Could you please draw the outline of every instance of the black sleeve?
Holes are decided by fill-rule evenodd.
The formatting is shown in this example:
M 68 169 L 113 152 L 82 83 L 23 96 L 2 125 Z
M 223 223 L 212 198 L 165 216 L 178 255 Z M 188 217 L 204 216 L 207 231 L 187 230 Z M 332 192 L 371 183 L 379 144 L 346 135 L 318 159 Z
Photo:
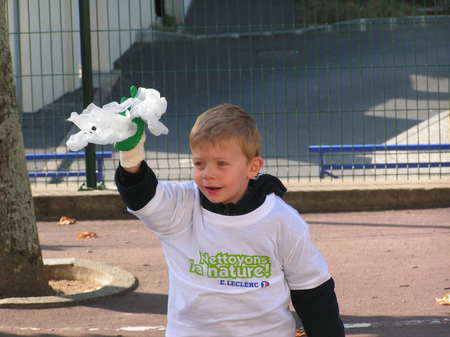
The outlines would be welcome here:
M 148 166 L 145 161 L 142 161 L 138 172 L 132 173 L 127 172 L 124 168 L 119 165 L 115 173 L 115 183 L 122 199 L 126 206 L 132 210 L 138 210 L 145 206 L 153 197 L 155 194 L 158 181 L 153 171 Z
M 331 278 L 321 285 L 315 288 L 306 290 L 291 290 L 291 300 L 293 305 L 303 324 L 303 326 L 308 337 L 345 337 L 344 326 L 339 313 L 339 309 L 336 296 L 334 289 L 334 280 Z

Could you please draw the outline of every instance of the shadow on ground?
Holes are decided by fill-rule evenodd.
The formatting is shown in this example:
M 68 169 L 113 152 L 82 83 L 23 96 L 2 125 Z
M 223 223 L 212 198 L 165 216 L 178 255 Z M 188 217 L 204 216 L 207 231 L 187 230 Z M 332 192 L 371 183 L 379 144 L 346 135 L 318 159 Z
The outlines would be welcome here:
M 166 294 L 143 293 L 134 291 L 125 295 L 109 298 L 101 299 L 91 303 L 86 304 L 86 306 L 119 312 L 139 314 L 145 313 L 150 314 L 156 314 L 167 315 L 167 306 L 168 298 Z

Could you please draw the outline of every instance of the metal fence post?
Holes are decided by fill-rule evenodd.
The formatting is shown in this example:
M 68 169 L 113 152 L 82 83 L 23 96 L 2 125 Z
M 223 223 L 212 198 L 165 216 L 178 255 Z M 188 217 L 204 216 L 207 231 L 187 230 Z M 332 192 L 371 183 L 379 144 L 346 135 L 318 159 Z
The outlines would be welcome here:
M 89 0 L 79 0 L 80 33 L 81 58 L 82 70 L 83 105 L 85 109 L 93 100 L 92 68 L 91 51 L 90 28 L 90 19 Z M 86 177 L 86 184 L 88 188 L 96 188 L 97 182 L 96 171 L 95 144 L 89 144 L 85 149 Z

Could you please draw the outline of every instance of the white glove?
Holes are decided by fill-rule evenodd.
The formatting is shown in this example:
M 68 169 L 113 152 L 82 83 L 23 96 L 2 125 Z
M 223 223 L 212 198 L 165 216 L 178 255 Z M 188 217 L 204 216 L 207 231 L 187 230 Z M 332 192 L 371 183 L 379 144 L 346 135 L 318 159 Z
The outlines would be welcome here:
M 144 145 L 146 137 L 145 136 L 145 131 L 139 142 L 135 147 L 128 151 L 119 151 L 119 157 L 120 163 L 123 168 L 127 168 L 134 167 L 141 163 L 145 158 L 145 154 Z

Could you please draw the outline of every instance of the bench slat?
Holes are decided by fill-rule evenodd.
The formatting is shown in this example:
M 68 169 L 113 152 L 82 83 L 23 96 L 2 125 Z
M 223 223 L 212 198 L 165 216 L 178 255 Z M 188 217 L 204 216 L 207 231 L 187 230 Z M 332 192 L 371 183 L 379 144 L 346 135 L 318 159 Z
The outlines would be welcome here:
M 26 160 L 38 160 L 65 159 L 81 159 L 85 158 L 85 153 L 83 152 L 70 152 L 68 153 L 40 153 L 26 154 L 25 156 Z M 112 156 L 112 152 L 108 151 L 104 152 L 96 152 L 96 157 L 99 158 L 111 158 Z
M 317 145 L 309 146 L 309 151 L 317 153 L 334 152 L 363 152 L 386 151 L 407 151 L 440 150 L 450 150 L 450 144 L 411 144 L 389 145 L 377 145 L 369 144 L 365 145 L 361 144 L 357 144 L 353 145 Z
M 58 160 L 77 159 L 85 159 L 85 152 L 69 152 L 67 153 L 40 153 L 26 154 L 25 156 L 26 160 L 50 160 L 54 159 Z M 54 178 L 73 177 L 77 177 L 86 176 L 86 171 L 31 171 L 27 173 L 29 178 L 43 178 L 47 177 Z M 97 172 L 96 171 L 98 181 L 104 181 L 103 170 L 103 162 L 104 158 L 112 158 L 112 151 L 100 151 L 96 152 Z
M 444 167 L 450 167 L 450 162 L 421 162 L 399 163 L 370 163 L 366 164 L 362 163 L 342 164 L 325 164 L 325 157 L 326 153 L 352 153 L 356 152 L 395 151 L 437 151 L 450 150 L 450 144 L 446 143 L 442 144 L 411 144 L 389 145 L 365 144 L 343 145 L 315 145 L 309 146 L 309 151 L 312 153 L 318 153 L 320 157 L 319 168 L 320 168 L 319 175 L 321 179 L 327 175 L 337 179 L 339 177 L 328 171 L 331 170 L 364 169 L 370 169 L 409 168 L 421 168 Z
M 429 162 L 425 163 L 383 163 L 361 164 L 325 164 L 321 166 L 325 170 L 335 170 L 356 169 L 374 169 L 378 168 L 382 169 L 397 168 L 419 168 L 442 167 L 450 167 L 450 162 Z
M 83 171 L 49 171 L 47 172 L 29 172 L 28 176 L 31 178 L 48 177 L 55 178 L 70 177 L 74 177 L 85 176 L 87 172 Z

